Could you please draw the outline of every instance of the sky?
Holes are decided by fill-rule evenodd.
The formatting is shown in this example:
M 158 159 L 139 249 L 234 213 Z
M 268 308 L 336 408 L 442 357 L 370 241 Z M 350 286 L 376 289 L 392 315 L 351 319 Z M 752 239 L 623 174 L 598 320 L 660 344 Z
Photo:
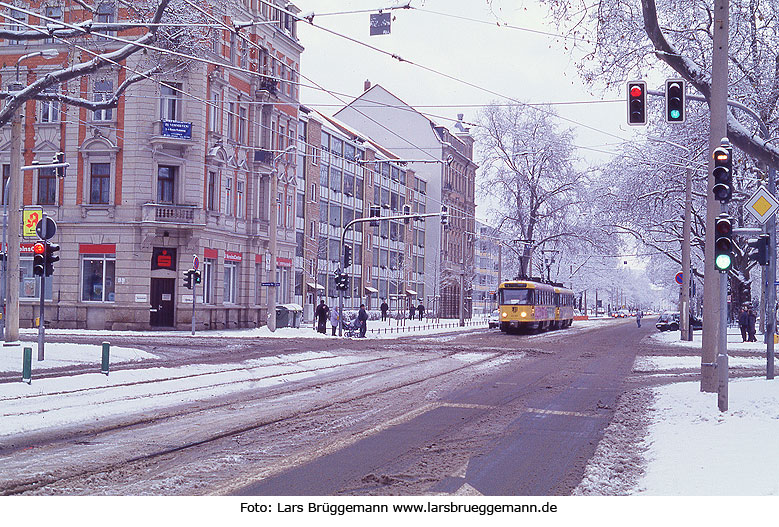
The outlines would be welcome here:
M 561 117 L 571 120 L 562 123 L 577 129 L 577 146 L 610 150 L 608 145 L 630 137 L 633 132 L 626 123 L 624 95 L 617 88 L 605 94 L 584 85 L 576 69 L 576 60 L 567 49 L 564 38 L 537 33 L 557 33 L 557 29 L 545 21 L 546 9 L 538 3 L 507 0 L 411 0 L 412 9 L 394 9 L 391 35 L 369 36 L 369 10 L 406 3 L 389 0 L 299 0 L 295 2 L 304 16 L 314 12 L 313 23 L 400 57 L 424 68 L 401 62 L 381 53 L 303 22 L 298 25 L 299 38 L 304 48 L 301 70 L 303 84 L 315 83 L 325 89 L 303 88 L 301 101 L 325 113 L 332 113 L 362 92 L 365 79 L 381 85 L 438 123 L 451 127 L 458 113 L 463 113 L 466 121 L 475 122 L 481 105 L 513 99 L 530 103 L 583 103 L 579 104 L 554 104 Z M 590 150 L 580 150 L 590 160 L 604 160 L 610 157 Z M 361 10 L 357 14 L 326 14 Z M 328 91 L 343 95 L 333 96 Z

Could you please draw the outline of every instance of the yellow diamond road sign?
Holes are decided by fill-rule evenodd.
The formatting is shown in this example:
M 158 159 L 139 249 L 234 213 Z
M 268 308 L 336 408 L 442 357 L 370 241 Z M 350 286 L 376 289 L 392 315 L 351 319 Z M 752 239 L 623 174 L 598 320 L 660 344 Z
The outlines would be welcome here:
M 759 223 L 765 223 L 779 208 L 779 202 L 765 187 L 761 186 L 758 190 L 746 203 L 746 209 Z

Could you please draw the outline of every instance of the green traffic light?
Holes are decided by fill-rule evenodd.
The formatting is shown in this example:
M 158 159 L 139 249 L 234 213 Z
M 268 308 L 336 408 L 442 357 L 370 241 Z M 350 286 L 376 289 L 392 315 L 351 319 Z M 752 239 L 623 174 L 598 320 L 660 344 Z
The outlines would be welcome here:
M 716 256 L 715 263 L 716 269 L 723 271 L 728 270 L 731 266 L 731 256 L 727 254 L 720 254 Z
M 670 115 L 672 119 L 679 119 L 680 117 L 680 111 L 676 109 L 674 109 L 670 111 Z

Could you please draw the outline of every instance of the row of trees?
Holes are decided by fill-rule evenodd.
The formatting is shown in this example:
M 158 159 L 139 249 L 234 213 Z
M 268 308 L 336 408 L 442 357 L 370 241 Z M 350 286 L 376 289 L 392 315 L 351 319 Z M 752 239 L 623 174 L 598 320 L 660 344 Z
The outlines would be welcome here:
M 483 149 L 483 189 L 496 200 L 492 219 L 509 238 L 528 240 L 519 269 L 520 274 L 536 274 L 527 270 L 530 252 L 539 248 L 559 249 L 570 261 L 557 278 L 579 284 L 572 270 L 580 264 L 582 276 L 614 278 L 622 259 L 614 258 L 602 269 L 603 259 L 596 256 L 625 252 L 626 242 L 632 241 L 647 258 L 650 270 L 665 283 L 680 268 L 685 172 L 691 169 L 693 185 L 692 258 L 693 276 L 702 278 L 706 198 L 711 57 L 714 16 L 710 3 L 693 0 L 603 0 L 592 2 L 573 0 L 546 0 L 551 17 L 571 39 L 572 49 L 587 46 L 584 60 L 579 63 L 581 76 L 593 86 L 615 87 L 623 94 L 625 80 L 655 74 L 660 77 L 682 76 L 708 103 L 688 103 L 688 117 L 684 126 L 650 123 L 641 142 L 625 143 L 620 154 L 603 166 L 582 168 L 577 163 L 571 130 L 561 129 L 551 110 L 520 105 L 509 107 L 494 105 L 483 112 L 478 139 Z M 779 3 L 754 0 L 731 0 L 729 97 L 758 112 L 774 137 L 777 126 L 777 101 L 779 94 L 779 34 L 776 30 Z M 732 109 L 728 119 L 728 136 L 736 149 L 736 192 L 730 209 L 738 225 L 749 224 L 742 206 L 766 175 L 766 164 L 779 165 L 779 143 L 759 136 L 753 120 Z M 739 239 L 730 281 L 734 304 L 749 301 L 757 269 L 743 251 L 747 240 Z

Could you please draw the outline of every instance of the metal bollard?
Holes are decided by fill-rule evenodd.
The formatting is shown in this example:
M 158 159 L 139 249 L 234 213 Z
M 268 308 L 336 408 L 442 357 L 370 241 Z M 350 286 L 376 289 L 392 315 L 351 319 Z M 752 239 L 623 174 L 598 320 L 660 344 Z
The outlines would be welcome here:
M 107 375 L 109 374 L 109 367 L 110 359 L 109 361 L 110 353 L 110 342 L 102 342 L 102 358 L 101 373 Z
M 32 351 L 32 347 L 25 347 L 23 350 L 23 368 L 22 381 L 31 384 L 31 373 Z

